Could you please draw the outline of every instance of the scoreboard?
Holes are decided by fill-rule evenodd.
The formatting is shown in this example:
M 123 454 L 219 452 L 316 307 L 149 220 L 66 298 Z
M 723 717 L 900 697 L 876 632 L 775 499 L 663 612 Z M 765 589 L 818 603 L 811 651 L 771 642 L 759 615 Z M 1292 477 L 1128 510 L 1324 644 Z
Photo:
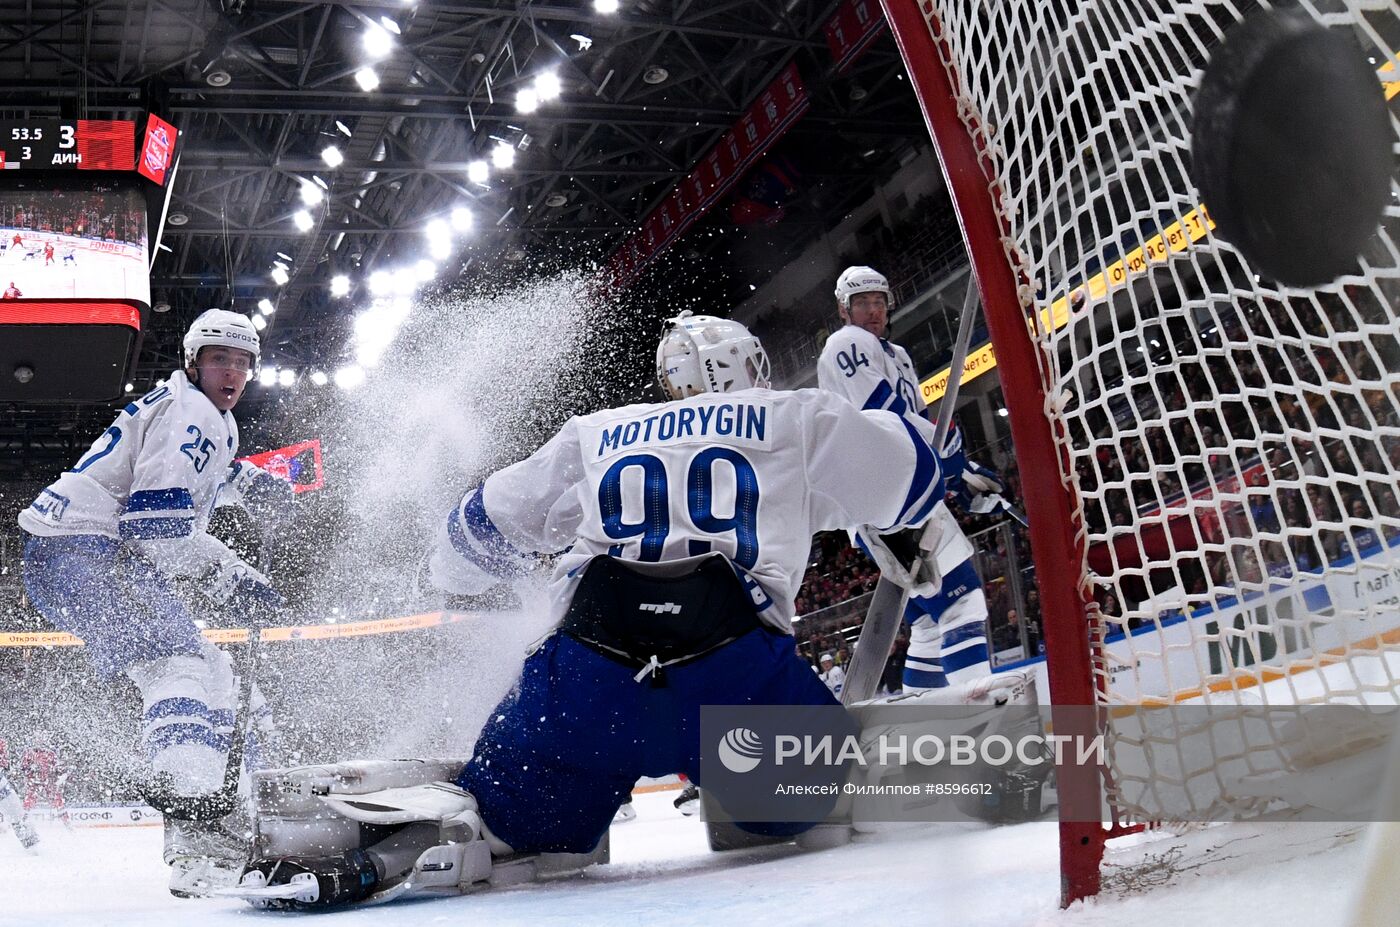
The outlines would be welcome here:
M 0 120 L 0 169 L 51 170 L 138 171 L 157 184 L 164 184 L 167 170 L 172 161 L 177 130 L 155 115 L 145 117 L 145 132 L 139 152 L 136 143 L 138 122 L 130 120 L 78 120 L 48 119 Z

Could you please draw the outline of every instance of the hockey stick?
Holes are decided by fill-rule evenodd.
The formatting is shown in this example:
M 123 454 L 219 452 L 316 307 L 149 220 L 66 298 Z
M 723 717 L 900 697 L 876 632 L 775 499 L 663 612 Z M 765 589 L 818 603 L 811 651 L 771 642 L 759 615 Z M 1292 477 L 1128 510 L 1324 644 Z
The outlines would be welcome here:
M 910 597 L 909 587 L 898 584 L 882 575 L 878 582 L 859 635 L 842 690 L 841 703 L 848 706 L 872 698 L 877 689 Z M 942 447 L 949 431 L 971 338 L 972 323 L 978 304 L 978 292 L 975 280 L 969 271 L 968 286 L 961 312 L 946 391 L 940 406 L 933 445 L 935 452 Z M 921 563 L 915 562 L 916 571 L 921 568 Z

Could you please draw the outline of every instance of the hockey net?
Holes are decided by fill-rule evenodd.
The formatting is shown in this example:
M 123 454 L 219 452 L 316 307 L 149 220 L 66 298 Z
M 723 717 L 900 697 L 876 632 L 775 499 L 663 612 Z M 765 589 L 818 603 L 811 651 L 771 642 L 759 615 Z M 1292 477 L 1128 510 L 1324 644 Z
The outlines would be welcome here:
M 1232 800 L 1230 771 L 1289 767 L 1289 745 L 1265 740 L 1240 749 L 1217 746 L 1171 706 L 1166 724 L 1145 736 L 1115 727 L 1120 706 L 1209 704 L 1216 722 L 1262 704 L 1396 703 L 1400 685 L 1400 365 L 1398 209 L 1391 207 L 1354 273 L 1318 290 L 1287 289 L 1260 277 L 1236 249 L 1216 238 L 1189 175 L 1191 99 L 1210 51 L 1253 5 L 1229 2 L 886 0 L 885 7 L 932 131 L 965 230 L 996 350 L 1033 527 L 1032 542 L 1044 607 L 1052 701 L 1095 704 L 1110 746 L 1101 784 L 1118 823 L 1193 817 Z M 1390 98 L 1399 90 L 1400 25 L 1395 4 L 1303 0 L 1302 8 L 1328 27 L 1351 31 Z M 1101 852 L 1104 827 L 1061 840 L 1070 855 Z M 1091 873 L 1067 889 L 1066 899 L 1097 891 L 1097 855 Z

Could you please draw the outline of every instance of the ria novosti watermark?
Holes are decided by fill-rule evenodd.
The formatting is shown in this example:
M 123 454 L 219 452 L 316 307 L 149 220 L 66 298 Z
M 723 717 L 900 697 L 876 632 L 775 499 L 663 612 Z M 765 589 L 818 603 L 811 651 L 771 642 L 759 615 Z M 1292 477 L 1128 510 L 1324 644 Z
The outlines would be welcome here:
M 944 764 L 955 767 L 1060 764 L 1065 762 L 1103 764 L 1106 758 L 1105 736 L 1099 733 L 1090 737 L 1048 733 L 1030 733 L 1013 738 L 999 733 L 980 737 L 968 734 L 881 734 L 868 743 L 853 735 L 843 737 L 779 734 L 774 737 L 771 753 L 775 767 L 790 763 L 832 765 L 851 763 L 859 767 L 919 764 L 929 766 Z M 764 753 L 759 735 L 745 728 L 734 728 L 717 743 L 716 756 L 733 773 L 751 772 L 761 761 Z

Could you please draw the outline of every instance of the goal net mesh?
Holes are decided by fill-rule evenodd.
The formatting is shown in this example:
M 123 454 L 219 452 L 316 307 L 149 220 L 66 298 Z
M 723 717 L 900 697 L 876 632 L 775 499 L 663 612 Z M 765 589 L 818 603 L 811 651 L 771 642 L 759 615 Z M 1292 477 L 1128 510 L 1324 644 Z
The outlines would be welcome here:
M 947 68 L 958 97 L 960 117 L 977 145 L 1039 358 L 1064 489 L 1075 500 L 1082 592 L 1091 605 L 1092 667 L 1109 733 L 1109 798 L 1126 819 L 1153 820 L 1198 816 L 1220 803 L 1248 804 L 1239 778 L 1297 766 L 1303 753 L 1276 724 L 1242 737 L 1218 738 L 1207 727 L 1243 722 L 1259 705 L 1396 702 L 1400 686 L 1400 330 L 1393 305 L 1400 287 L 1396 194 L 1354 273 L 1316 290 L 1288 289 L 1260 276 L 1235 248 L 1215 237 L 1189 174 L 1191 105 L 1204 63 L 1229 27 L 1256 8 L 1251 4 L 1170 0 L 1005 0 L 907 0 L 918 5 L 944 60 L 912 65 Z M 1327 26 L 1352 33 L 1389 97 L 1399 91 L 1397 7 L 1392 3 L 1304 3 L 1301 7 Z M 1150 725 L 1119 726 L 1115 706 L 1164 705 Z

